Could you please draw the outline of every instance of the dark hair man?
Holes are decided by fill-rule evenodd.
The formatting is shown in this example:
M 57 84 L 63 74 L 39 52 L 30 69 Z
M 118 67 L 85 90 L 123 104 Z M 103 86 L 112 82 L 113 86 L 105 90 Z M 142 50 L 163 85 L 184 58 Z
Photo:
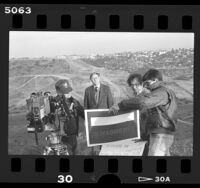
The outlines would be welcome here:
M 84 98 L 84 108 L 87 109 L 109 109 L 114 104 L 112 95 L 109 86 L 102 84 L 100 78 L 100 74 L 96 72 L 90 74 L 90 79 L 92 83 L 92 85 L 87 88 L 86 87 Z M 92 148 L 92 154 L 94 155 L 98 155 L 99 152 L 101 147 L 97 146 L 93 147 Z
M 56 81 L 55 87 L 57 94 L 56 101 L 60 103 L 64 109 L 64 117 L 62 120 L 64 124 L 63 125 L 63 130 L 65 134 L 62 138 L 63 143 L 65 143 L 69 145 L 71 147 L 73 156 L 75 153 L 76 155 L 77 139 L 79 128 L 79 117 L 80 115 L 83 119 L 84 117 L 84 108 L 80 105 L 79 101 L 72 97 L 71 95 L 72 87 L 68 80 L 64 79 L 63 79 Z M 60 114 L 62 117 L 63 115 L 62 113 L 62 115 Z
M 143 75 L 137 74 L 133 73 L 135 74 L 130 74 L 127 80 L 127 83 L 131 88 L 136 96 L 141 94 L 142 93 L 148 91 L 143 87 L 143 83 L 142 76 Z
M 140 97 L 145 95 L 150 92 L 149 90 L 144 87 L 143 86 L 143 78 L 141 74 L 135 73 L 131 73 L 133 74 L 130 74 L 127 80 L 127 83 L 132 90 L 133 90 L 135 98 L 136 96 L 140 96 Z M 140 114 L 140 124 L 141 128 L 140 126 L 141 137 L 143 140 L 147 140 L 148 139 L 148 135 L 146 127 L 147 114 L 148 114 L 146 110 L 143 110 Z
M 151 92 L 148 94 L 143 96 L 139 96 L 126 100 L 124 100 L 118 104 L 120 110 L 125 110 L 138 109 L 142 110 L 146 109 L 149 111 L 147 120 L 148 130 L 150 134 L 149 156 L 170 156 L 169 149 L 173 143 L 174 137 L 173 132 L 175 131 L 175 127 L 176 119 L 175 115 L 177 108 L 176 97 L 173 91 L 166 87 L 166 86 L 163 82 L 162 74 L 158 70 L 154 69 L 151 69 L 145 73 L 143 77 L 144 86 L 148 88 Z

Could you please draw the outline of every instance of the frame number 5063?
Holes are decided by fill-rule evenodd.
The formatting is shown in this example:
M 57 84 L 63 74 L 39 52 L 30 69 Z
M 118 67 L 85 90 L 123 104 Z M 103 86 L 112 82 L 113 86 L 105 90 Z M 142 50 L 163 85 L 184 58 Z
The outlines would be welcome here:
M 31 7 L 5 7 L 4 12 L 6 14 L 31 14 Z

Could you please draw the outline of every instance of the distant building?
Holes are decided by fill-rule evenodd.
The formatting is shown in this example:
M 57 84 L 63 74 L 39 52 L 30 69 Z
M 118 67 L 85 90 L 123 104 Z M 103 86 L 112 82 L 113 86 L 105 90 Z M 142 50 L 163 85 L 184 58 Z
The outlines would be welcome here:
M 161 50 L 163 51 L 159 51 L 159 55 L 165 54 L 167 51 L 165 50 Z
M 63 55 L 56 56 L 56 59 L 60 59 L 61 60 L 66 59 L 66 56 L 64 55 Z

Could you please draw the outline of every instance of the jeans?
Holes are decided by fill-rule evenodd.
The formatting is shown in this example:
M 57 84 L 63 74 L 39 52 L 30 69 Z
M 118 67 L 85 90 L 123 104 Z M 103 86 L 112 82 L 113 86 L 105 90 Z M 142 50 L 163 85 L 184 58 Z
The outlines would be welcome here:
M 150 136 L 149 151 L 148 156 L 170 156 L 170 151 L 169 151 L 171 146 L 172 146 L 174 139 L 174 135 L 168 134 L 151 133 Z
M 69 148 L 69 154 L 72 155 L 76 155 L 77 150 L 76 152 L 77 146 L 77 136 L 76 135 L 72 135 L 70 136 L 62 136 L 62 140 L 63 144 L 66 144 Z
M 99 146 L 95 146 L 91 147 L 91 155 L 99 155 L 100 152 L 102 147 L 101 145 L 97 145 Z

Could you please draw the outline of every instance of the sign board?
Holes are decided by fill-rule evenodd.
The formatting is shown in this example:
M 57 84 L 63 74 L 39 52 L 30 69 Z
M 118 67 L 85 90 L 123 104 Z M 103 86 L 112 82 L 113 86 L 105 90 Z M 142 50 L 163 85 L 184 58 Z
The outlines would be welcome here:
M 143 154 L 146 142 L 147 141 L 143 141 L 135 142 L 134 140 L 130 139 L 129 140 L 125 140 L 111 143 L 102 145 L 101 151 L 100 151 L 99 155 L 104 156 L 142 156 Z
M 133 139 L 140 139 L 140 133 L 139 114 L 139 110 L 132 111 L 128 113 L 124 113 L 119 115 L 111 116 L 108 109 L 94 109 L 90 110 L 85 110 L 85 123 L 86 133 L 87 143 L 88 147 L 92 146 L 101 145 L 112 142 L 128 139 L 132 138 Z

